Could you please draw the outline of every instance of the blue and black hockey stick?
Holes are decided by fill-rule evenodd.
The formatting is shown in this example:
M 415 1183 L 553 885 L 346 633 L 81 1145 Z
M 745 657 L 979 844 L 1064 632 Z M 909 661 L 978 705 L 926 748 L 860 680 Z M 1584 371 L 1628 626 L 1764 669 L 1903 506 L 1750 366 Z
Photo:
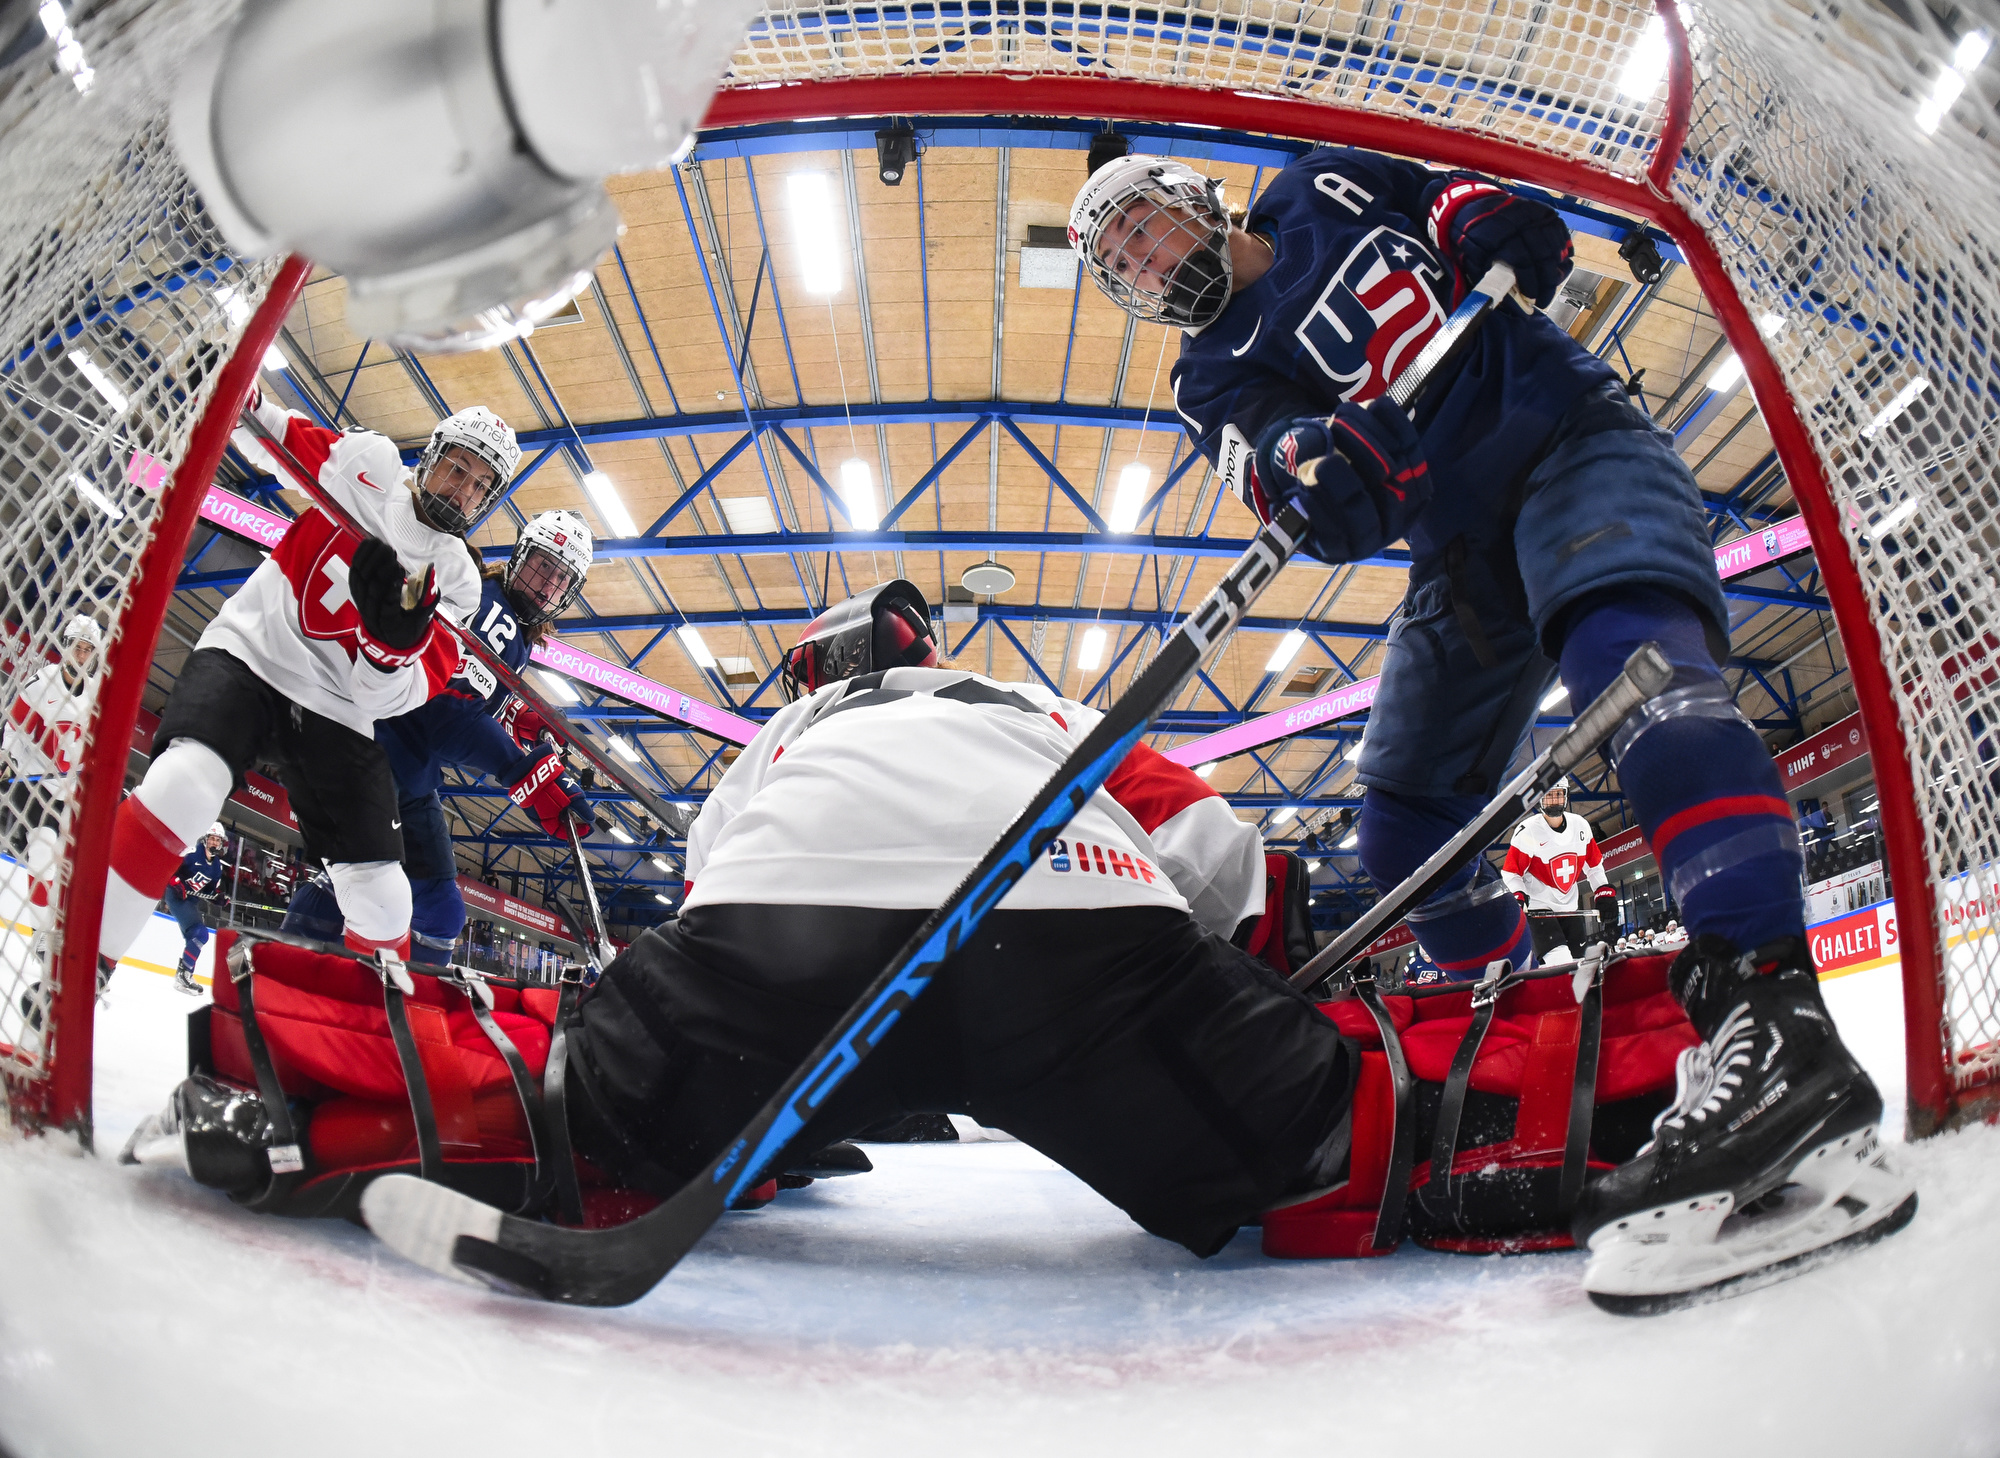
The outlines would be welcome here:
M 445 1187 L 408 1176 L 383 1176 L 362 1199 L 362 1218 L 383 1241 L 408 1258 L 444 1275 L 568 1304 L 622 1305 L 641 1297 L 669 1272 L 737 1198 L 761 1179 L 791 1141 L 937 976 L 945 962 L 1069 823 L 1270 584 L 1304 539 L 1305 517 L 1289 506 L 1278 513 L 948 899 L 917 931 L 744 1130 L 703 1172 L 663 1204 L 627 1225 L 599 1231 L 569 1229 L 514 1217 Z M 1412 405 L 1425 386 L 1448 375 L 1478 327 L 1512 290 L 1512 272 L 1496 267 L 1439 330 L 1398 383 L 1398 404 Z

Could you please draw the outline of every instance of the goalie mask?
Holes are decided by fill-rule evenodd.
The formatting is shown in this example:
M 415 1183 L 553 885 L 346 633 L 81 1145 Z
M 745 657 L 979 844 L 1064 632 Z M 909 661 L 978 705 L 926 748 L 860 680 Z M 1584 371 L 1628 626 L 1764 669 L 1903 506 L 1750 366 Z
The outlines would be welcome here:
M 463 537 L 497 502 L 519 463 L 522 454 L 513 429 L 486 407 L 474 406 L 452 414 L 435 427 L 418 463 L 416 474 L 416 498 L 420 516 L 436 530 Z
M 522 529 L 501 579 L 510 603 L 525 626 L 531 628 L 557 617 L 579 597 L 594 554 L 594 540 L 588 525 L 578 513 L 568 510 L 541 512 Z
M 1068 237 L 1094 282 L 1120 308 L 1140 319 L 1186 328 L 1202 328 L 1221 314 L 1231 295 L 1232 272 L 1227 240 L 1231 225 L 1221 194 L 1221 184 L 1169 158 L 1134 153 L 1101 166 L 1077 195 L 1069 217 Z
M 787 653 L 781 667 L 780 685 L 787 702 L 797 701 L 825 684 L 899 666 L 932 666 L 938 661 L 938 652 L 923 594 L 913 583 L 898 578 L 871 588 L 827 609 L 808 625 L 797 644 Z

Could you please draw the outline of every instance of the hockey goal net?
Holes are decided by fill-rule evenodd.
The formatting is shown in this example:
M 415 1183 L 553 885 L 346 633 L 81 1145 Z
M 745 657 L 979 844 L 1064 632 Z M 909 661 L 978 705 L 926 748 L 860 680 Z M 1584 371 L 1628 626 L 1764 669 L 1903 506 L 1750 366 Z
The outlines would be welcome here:
M 773 7 L 751 27 L 708 120 L 718 126 L 842 116 L 1035 115 L 1172 122 L 1364 145 L 1493 173 L 1583 197 L 1659 227 L 1677 242 L 1734 344 L 1810 532 L 1871 741 L 1901 930 L 1913 1132 L 1989 1110 L 2000 1080 L 1999 769 L 1989 728 L 2000 702 L 2000 409 L 1991 331 L 2000 315 L 2000 161 L 1980 77 L 1928 133 L 1915 122 L 1955 48 L 1923 11 L 1754 0 L 1713 7 L 1586 0 L 1286 3 L 1210 0 L 1142 8 L 1056 0 L 927 0 L 921 4 Z M 92 955 L 107 836 L 158 625 L 195 506 L 252 371 L 299 279 L 229 260 L 163 142 L 167 97 L 177 65 L 230 5 L 126 1 L 97 10 L 73 38 L 95 76 L 87 94 L 58 54 L 0 77 L 0 259 L 8 282 L 0 307 L 0 510 L 4 510 L 8 696 L 56 654 L 63 623 L 80 609 L 97 617 L 111 637 L 75 784 L 57 791 L 15 780 L 3 813 L 13 856 L 41 823 L 57 831 L 56 915 L 30 952 L 24 870 L 13 868 L 0 1030 L 15 1113 L 88 1130 Z M 1625 92 L 1635 54 L 1656 45 L 1660 79 Z M 76 357 L 89 358 L 125 403 L 116 406 Z
M 13 1119 L 89 1132 L 95 943 L 109 836 L 157 635 L 199 501 L 215 471 L 227 433 L 287 305 L 282 298 L 260 312 L 277 269 L 232 258 L 172 156 L 165 132 L 169 92 L 182 61 L 232 6 L 102 6 L 77 33 L 53 6 L 48 44 L 0 72 L 0 491 L 0 701 L 9 706 L 0 915 L 0 1060 Z M 95 662 L 65 665 L 66 635 L 103 638 Z

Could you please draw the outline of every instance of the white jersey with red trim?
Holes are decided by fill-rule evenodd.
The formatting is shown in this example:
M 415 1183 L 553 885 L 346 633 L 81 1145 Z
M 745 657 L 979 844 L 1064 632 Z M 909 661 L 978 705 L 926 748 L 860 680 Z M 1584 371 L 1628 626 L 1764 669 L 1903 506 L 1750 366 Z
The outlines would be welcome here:
M 1514 833 L 1500 874 L 1511 892 L 1527 894 L 1529 910 L 1572 912 L 1579 910 L 1579 886 L 1586 881 L 1594 891 L 1608 885 L 1600 850 L 1587 820 L 1566 811 L 1562 828 L 1552 827 L 1544 814 L 1537 812 L 1522 823 Z
M 997 682 L 964 670 L 901 667 L 828 685 L 774 715 L 711 792 L 688 835 L 688 907 L 709 904 L 800 904 L 912 909 L 940 906 L 1102 715 L 1036 685 Z M 1263 906 L 1262 837 L 1198 777 L 1141 746 L 999 903 L 1006 910 L 1152 905 L 1192 911 L 1205 926 L 1226 936 Z
M 59 663 L 50 663 L 36 672 L 16 695 L 4 725 L 4 750 L 20 775 L 64 780 L 73 773 L 80 759 L 97 682 L 94 676 L 80 694 L 72 693 Z
M 271 556 L 223 606 L 196 646 L 228 651 L 289 700 L 371 737 L 375 720 L 395 717 L 423 704 L 450 679 L 458 666 L 459 646 L 441 630 L 418 661 L 387 672 L 362 659 L 357 643 L 358 615 L 345 583 L 355 541 L 318 508 L 310 508 L 294 522 Z M 406 469 L 393 442 L 372 431 L 334 432 L 265 400 L 256 407 L 258 418 L 366 531 L 389 544 L 412 576 L 434 566 L 440 611 L 462 624 L 480 602 L 480 577 L 461 539 L 428 527 L 417 516 Z M 258 439 L 239 429 L 233 443 L 253 462 L 279 470 Z

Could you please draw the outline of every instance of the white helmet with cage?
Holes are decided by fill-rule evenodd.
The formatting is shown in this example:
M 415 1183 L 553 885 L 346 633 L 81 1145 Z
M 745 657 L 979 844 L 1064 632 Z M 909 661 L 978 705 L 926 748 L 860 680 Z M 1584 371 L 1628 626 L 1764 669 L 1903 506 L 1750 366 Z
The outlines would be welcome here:
M 513 429 L 485 406 L 472 406 L 452 414 L 436 425 L 418 463 L 416 474 L 417 499 L 424 518 L 438 530 L 462 536 L 497 502 L 519 464 L 522 453 Z M 491 469 L 491 477 L 473 497 L 451 489 L 440 468 L 447 447 L 459 446 Z
M 1232 277 L 1228 240 L 1231 225 L 1219 183 L 1170 158 L 1134 153 L 1106 163 L 1093 174 L 1076 197 L 1069 216 L 1068 238 L 1094 282 L 1114 303 L 1137 318 L 1184 328 L 1201 328 L 1217 318 L 1230 300 Z
M 61 638 L 65 651 L 72 650 L 78 643 L 87 643 L 96 651 L 101 652 L 104 644 L 104 630 L 97 620 L 86 615 L 79 614 L 71 618 L 63 627 Z
M 556 617 L 575 601 L 582 589 L 594 554 L 594 540 L 586 520 L 576 511 L 564 509 L 541 512 L 522 528 L 501 580 L 511 603 L 525 625 L 531 627 Z
M 1546 789 L 1541 799 L 1541 808 L 1545 814 L 1565 814 L 1569 807 L 1569 793 L 1566 783 L 1560 781 Z

